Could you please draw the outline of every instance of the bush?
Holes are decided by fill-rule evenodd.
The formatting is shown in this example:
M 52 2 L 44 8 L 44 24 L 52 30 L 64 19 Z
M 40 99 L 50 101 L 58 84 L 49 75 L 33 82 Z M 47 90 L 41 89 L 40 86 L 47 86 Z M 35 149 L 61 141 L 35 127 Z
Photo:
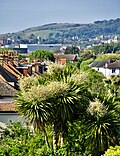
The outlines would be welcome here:
M 42 153 L 45 153 L 44 156 L 48 156 L 49 155 L 47 150 L 45 150 L 46 148 L 46 146 L 44 142 L 43 135 L 43 134 L 39 132 L 40 133 L 34 133 L 30 131 L 27 127 L 23 127 L 21 123 L 19 122 L 17 123 L 11 122 L 11 124 L 3 133 L 0 142 L 0 156 L 29 156 L 38 155 L 42 156 L 41 152 Z
M 111 146 L 105 153 L 103 156 L 120 156 L 120 146 L 111 147 L 113 146 Z

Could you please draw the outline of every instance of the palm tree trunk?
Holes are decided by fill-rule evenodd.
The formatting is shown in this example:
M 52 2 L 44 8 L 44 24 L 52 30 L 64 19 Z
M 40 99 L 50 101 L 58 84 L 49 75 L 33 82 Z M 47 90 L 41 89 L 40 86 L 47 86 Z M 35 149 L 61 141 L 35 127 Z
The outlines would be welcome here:
M 61 148 L 64 144 L 64 135 L 62 131 L 60 134 L 60 142 Z
M 47 134 L 45 128 L 43 128 L 43 129 L 45 140 L 46 145 L 49 149 L 50 147 Z
M 48 138 L 45 128 L 45 123 L 43 121 L 42 125 L 42 129 L 44 133 L 45 141 L 47 147 L 50 148 L 48 140 Z
M 55 123 L 53 123 L 53 151 L 55 152 L 57 148 L 57 141 L 58 143 L 57 135 L 57 131 Z
M 44 121 L 41 125 L 40 122 L 39 120 L 37 123 L 37 127 L 40 131 L 41 126 L 44 134 L 46 146 L 49 148 L 50 146 L 49 147 L 48 137 L 45 129 L 45 125 Z

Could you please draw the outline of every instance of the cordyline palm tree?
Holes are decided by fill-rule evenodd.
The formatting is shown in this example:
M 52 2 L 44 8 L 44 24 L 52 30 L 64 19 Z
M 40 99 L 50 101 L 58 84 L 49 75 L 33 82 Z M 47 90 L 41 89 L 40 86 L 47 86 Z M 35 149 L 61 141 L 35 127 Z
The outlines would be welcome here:
M 34 129 L 36 129 L 40 130 L 41 127 L 43 131 L 44 132 L 46 145 L 49 147 L 48 139 L 47 134 L 45 129 L 45 125 L 47 121 L 51 111 L 51 106 L 46 101 L 46 95 L 44 87 L 38 86 L 33 86 L 29 89 L 27 89 L 27 93 L 25 90 L 21 90 L 17 95 L 16 101 L 18 110 L 26 119 L 30 124 L 34 126 Z
M 49 98 L 49 101 L 51 101 L 53 108 L 54 112 L 51 120 L 52 122 L 54 135 L 53 136 L 53 143 L 54 151 L 57 147 L 58 140 L 60 137 L 61 147 L 64 143 L 65 133 L 66 130 L 67 132 L 67 121 L 73 121 L 74 117 L 76 116 L 75 114 L 79 115 L 78 114 L 83 111 L 83 107 L 88 104 L 89 98 L 88 99 L 89 95 L 87 90 L 84 86 L 82 81 L 82 85 L 80 84 L 80 80 L 83 79 L 83 75 L 77 73 L 79 72 L 73 68 L 72 68 L 69 66 L 64 66 L 66 67 L 60 66 L 57 65 L 58 70 L 57 68 L 56 70 L 56 65 L 52 65 L 48 70 L 49 76 L 49 78 L 53 81 L 61 81 L 59 82 L 63 84 L 62 90 L 65 87 L 63 86 L 67 86 L 67 88 L 63 91 L 56 93 L 55 90 L 57 90 L 61 87 L 59 86 L 57 86 L 58 82 L 54 82 L 57 83 L 57 84 L 52 85 L 55 93 L 51 100 Z M 55 86 L 57 87 L 54 88 L 54 86 Z M 78 78 L 77 80 L 75 79 Z
M 119 140 L 120 134 L 119 132 L 120 128 L 119 111 L 114 97 L 103 97 L 105 98 L 98 97 L 98 98 L 91 102 L 87 110 L 88 112 L 88 118 L 86 118 L 86 124 L 88 127 L 88 131 L 87 144 L 91 145 L 90 148 L 93 153 L 93 156 L 99 156 L 105 152 L 109 147 L 110 145 L 114 146 L 118 144 L 119 144 Z
M 63 65 L 55 64 L 55 63 L 49 66 L 48 67 L 46 75 L 49 80 L 60 81 L 64 81 L 65 82 L 69 80 L 69 79 L 72 75 L 73 74 L 78 72 L 78 69 L 73 67 L 69 64 L 64 66 Z
M 75 114 L 79 114 L 83 109 L 83 104 L 87 105 L 89 99 L 87 93 L 88 93 L 86 88 L 78 82 L 75 82 L 73 77 L 71 76 L 77 71 L 75 70 L 70 68 L 70 66 L 65 67 L 59 66 L 56 71 L 56 69 L 57 68 L 53 65 L 51 70 L 48 69 L 48 73 L 46 74 L 42 77 L 38 77 L 32 78 L 34 77 L 27 78 L 20 82 L 20 90 L 17 96 L 16 100 L 18 109 L 34 126 L 35 127 L 39 129 L 42 127 L 43 132 L 44 131 L 46 143 L 49 146 L 47 135 L 45 130 L 45 126 L 48 122 L 52 124 L 53 126 L 53 149 L 56 150 L 58 143 L 59 135 L 61 139 L 61 146 L 64 144 L 65 132 L 67 129 L 67 121 L 72 121 L 74 118 Z
M 54 96 L 50 99 L 49 100 L 51 103 L 54 111 L 53 112 L 53 116 L 51 116 L 51 122 L 53 126 L 53 144 L 54 150 L 56 150 L 58 142 L 59 137 L 60 139 L 60 143 L 62 147 L 64 145 L 65 133 L 67 130 L 67 122 L 69 121 L 73 121 L 74 119 L 75 114 L 83 110 L 81 105 L 83 104 L 83 100 L 85 103 L 87 100 L 85 102 L 83 95 L 84 97 L 84 92 L 82 92 L 86 90 L 81 86 L 77 85 L 72 82 L 63 83 L 60 82 L 53 82 L 57 84 L 56 85 L 55 90 L 60 89 L 60 84 L 58 87 L 58 85 L 59 83 L 63 84 L 61 86 L 62 87 L 60 91 L 59 92 L 55 92 Z M 50 85 L 54 86 L 52 82 Z M 62 89 L 65 88 L 65 90 Z M 82 104 L 79 103 L 82 102 Z M 65 87 L 66 85 L 66 89 Z

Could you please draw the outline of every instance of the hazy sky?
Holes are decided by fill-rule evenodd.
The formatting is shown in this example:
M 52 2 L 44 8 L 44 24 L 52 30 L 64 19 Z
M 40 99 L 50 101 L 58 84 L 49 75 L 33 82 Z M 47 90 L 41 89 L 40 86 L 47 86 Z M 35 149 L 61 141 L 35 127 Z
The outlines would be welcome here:
M 55 23 L 92 23 L 97 20 L 112 19 L 120 18 L 120 0 L 0 0 L 0 17 L 1 15 L 0 22 L 0 33 L 16 32 L 30 27 L 44 25 L 42 24 Z

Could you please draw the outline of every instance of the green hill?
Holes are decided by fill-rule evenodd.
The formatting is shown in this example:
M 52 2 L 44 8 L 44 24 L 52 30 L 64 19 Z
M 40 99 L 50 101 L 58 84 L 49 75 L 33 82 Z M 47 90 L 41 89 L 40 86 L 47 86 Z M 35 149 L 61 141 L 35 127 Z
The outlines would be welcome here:
M 106 21 L 108 20 L 98 21 L 93 22 L 95 23 L 85 24 L 78 24 L 60 23 L 56 23 L 48 24 L 40 26 L 34 27 L 29 28 L 22 31 L 16 32 L 17 33 L 0 34 L 0 38 L 10 38 L 14 39 L 19 42 L 20 41 L 30 40 L 33 41 L 37 40 L 38 36 L 39 36 L 41 42 L 45 42 L 48 43 L 53 42 L 58 43 L 71 42 L 73 38 L 80 39 L 86 39 L 102 35 L 120 35 L 120 18 L 118 18 L 114 20 L 113 19 Z

